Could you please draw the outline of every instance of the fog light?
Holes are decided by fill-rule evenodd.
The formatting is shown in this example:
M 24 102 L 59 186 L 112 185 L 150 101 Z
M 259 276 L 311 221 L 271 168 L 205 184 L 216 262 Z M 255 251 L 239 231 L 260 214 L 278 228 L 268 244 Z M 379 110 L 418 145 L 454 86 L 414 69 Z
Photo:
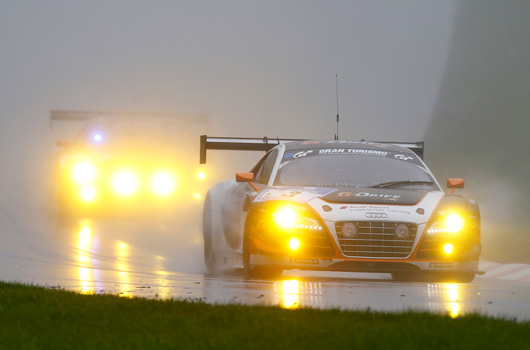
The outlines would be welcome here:
M 93 182 L 94 178 L 95 178 L 96 172 L 95 168 L 92 164 L 87 162 L 82 162 L 84 163 L 79 163 L 74 166 L 72 171 L 72 175 L 74 179 L 78 184 L 83 185 L 87 185 Z
M 453 245 L 449 243 L 448 243 L 446 244 L 445 244 L 443 248 L 444 252 L 444 253 L 448 254 L 448 255 L 452 253 L 454 249 Z
M 289 240 L 288 244 L 290 249 L 293 250 L 298 250 L 300 248 L 301 244 L 300 240 L 296 238 L 293 238 Z
M 90 186 L 88 187 L 83 187 L 80 194 L 81 198 L 85 201 L 93 201 L 96 196 L 96 191 L 94 187 Z
M 132 173 L 128 171 L 121 171 L 116 174 L 113 178 L 113 187 L 116 192 L 121 195 L 131 195 L 137 190 L 138 184 L 136 176 Z

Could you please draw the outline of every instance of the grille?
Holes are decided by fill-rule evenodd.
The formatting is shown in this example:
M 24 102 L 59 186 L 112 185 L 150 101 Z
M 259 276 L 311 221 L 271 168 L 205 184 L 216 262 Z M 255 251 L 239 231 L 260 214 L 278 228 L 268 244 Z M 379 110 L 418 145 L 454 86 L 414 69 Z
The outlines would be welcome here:
M 351 238 L 345 238 L 342 232 L 342 228 L 346 222 L 337 222 L 335 226 L 339 242 L 340 247 L 344 255 L 352 257 L 372 257 L 401 258 L 406 257 L 410 254 L 417 232 L 417 225 L 412 223 L 394 222 L 357 221 L 353 223 L 358 227 L 358 234 Z M 409 227 L 409 237 L 406 239 L 399 239 L 395 234 L 396 225 L 405 224 Z

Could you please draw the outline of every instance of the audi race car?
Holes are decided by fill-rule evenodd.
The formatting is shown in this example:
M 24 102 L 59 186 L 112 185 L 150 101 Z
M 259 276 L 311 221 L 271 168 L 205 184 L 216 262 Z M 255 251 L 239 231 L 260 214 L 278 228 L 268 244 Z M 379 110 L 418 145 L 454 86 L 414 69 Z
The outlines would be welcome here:
M 201 163 L 206 162 L 206 150 L 260 150 L 268 152 L 248 173 L 237 173 L 235 179 L 220 183 L 209 190 L 205 199 L 203 217 L 204 255 L 206 265 L 212 273 L 228 268 L 242 268 L 247 275 L 278 276 L 285 269 L 296 269 L 391 273 L 394 280 L 408 280 L 471 282 L 478 272 L 478 262 L 481 251 L 480 215 L 477 203 L 452 192 L 457 188 L 464 188 L 464 179 L 447 179 L 447 185 L 450 189 L 446 194 L 423 160 L 423 142 L 411 143 L 397 143 L 271 139 L 220 138 L 201 136 Z
M 157 115 L 81 112 L 53 111 L 50 118 L 51 124 L 61 121 L 74 121 L 83 122 L 84 126 L 72 141 L 57 141 L 58 149 L 54 156 L 55 191 L 60 214 L 84 213 L 101 214 L 129 213 L 154 209 L 159 210 L 172 209 L 176 206 L 187 207 L 192 203 L 198 201 L 207 189 L 205 183 L 206 172 L 192 160 L 198 152 L 187 130 L 187 124 L 171 115 Z

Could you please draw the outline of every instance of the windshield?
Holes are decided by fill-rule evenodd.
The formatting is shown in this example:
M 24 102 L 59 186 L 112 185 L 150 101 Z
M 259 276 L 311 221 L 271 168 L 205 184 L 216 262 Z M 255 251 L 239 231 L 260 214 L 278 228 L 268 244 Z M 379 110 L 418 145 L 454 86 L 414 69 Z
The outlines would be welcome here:
M 433 177 L 414 159 L 405 160 L 392 157 L 382 157 L 378 156 L 341 154 L 342 155 L 328 155 L 310 156 L 286 160 L 281 164 L 275 179 L 274 185 L 284 185 L 334 187 L 393 187 L 423 189 L 431 189 L 435 186 Z

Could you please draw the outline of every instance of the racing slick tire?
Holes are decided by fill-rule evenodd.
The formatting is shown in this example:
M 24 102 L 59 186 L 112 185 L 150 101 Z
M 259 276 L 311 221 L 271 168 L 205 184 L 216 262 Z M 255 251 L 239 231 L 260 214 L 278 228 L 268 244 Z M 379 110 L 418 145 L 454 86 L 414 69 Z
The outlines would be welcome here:
M 392 279 L 396 281 L 413 282 L 444 282 L 451 283 L 449 282 L 462 283 L 469 283 L 473 281 L 475 277 L 476 273 L 474 272 L 392 272 Z
M 284 270 L 280 267 L 258 266 L 252 266 L 250 263 L 250 252 L 252 243 L 249 236 L 248 230 L 245 229 L 243 240 L 243 250 L 242 254 L 243 266 L 243 272 L 244 276 L 250 278 L 254 278 L 275 279 L 280 277 Z
M 211 199 L 209 193 L 205 200 L 204 204 L 202 225 L 204 244 L 204 261 L 207 268 L 210 273 L 215 273 L 219 271 L 219 265 L 220 259 L 216 250 L 213 243 L 214 239 L 212 229 L 212 222 Z

